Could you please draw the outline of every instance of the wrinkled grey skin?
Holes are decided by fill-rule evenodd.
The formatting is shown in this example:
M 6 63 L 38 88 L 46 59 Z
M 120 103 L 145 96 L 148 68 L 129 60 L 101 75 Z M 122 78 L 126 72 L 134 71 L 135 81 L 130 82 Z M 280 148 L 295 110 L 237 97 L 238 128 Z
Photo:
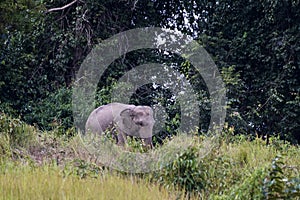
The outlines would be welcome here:
M 113 103 L 104 105 L 97 108 L 91 113 L 87 120 L 86 125 L 86 131 L 100 134 L 107 129 L 115 125 L 118 134 L 117 136 L 118 144 L 123 146 L 126 140 L 126 135 L 135 136 L 143 139 L 146 145 L 152 147 L 152 132 L 155 121 L 154 121 L 152 108 L 148 106 L 137 106 L 125 104 L 117 103 Z

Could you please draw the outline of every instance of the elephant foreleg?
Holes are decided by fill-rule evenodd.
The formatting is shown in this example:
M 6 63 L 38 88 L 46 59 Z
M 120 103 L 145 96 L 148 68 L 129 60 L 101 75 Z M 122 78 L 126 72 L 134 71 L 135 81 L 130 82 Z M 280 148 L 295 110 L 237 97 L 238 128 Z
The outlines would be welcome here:
M 124 146 L 124 145 L 126 141 L 126 136 L 122 131 L 118 131 L 117 140 L 118 138 L 118 143 L 116 143 L 120 146 Z
M 153 148 L 152 137 L 148 137 L 150 138 L 144 138 L 143 140 L 147 148 L 148 147 Z

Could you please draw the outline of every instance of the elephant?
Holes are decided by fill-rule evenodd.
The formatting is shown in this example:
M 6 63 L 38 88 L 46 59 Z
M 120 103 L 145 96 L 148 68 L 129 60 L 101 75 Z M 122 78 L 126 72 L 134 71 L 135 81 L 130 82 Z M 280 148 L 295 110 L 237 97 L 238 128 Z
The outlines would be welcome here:
M 117 133 L 116 137 L 118 146 L 124 146 L 125 141 L 127 136 L 135 136 L 144 140 L 145 145 L 151 148 L 153 147 L 152 140 L 152 134 L 153 128 L 155 121 L 153 115 L 153 111 L 151 107 L 147 106 L 138 106 L 119 103 L 112 103 L 101 106 L 92 111 L 87 120 L 85 126 L 86 132 L 92 132 L 90 133 L 100 134 L 109 128 L 115 126 Z

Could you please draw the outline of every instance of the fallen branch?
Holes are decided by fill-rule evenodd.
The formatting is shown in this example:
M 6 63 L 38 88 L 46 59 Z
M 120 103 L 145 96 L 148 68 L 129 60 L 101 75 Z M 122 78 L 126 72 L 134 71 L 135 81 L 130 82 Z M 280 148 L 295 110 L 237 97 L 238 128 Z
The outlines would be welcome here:
M 63 10 L 71 6 L 79 0 L 75 0 L 70 3 L 64 6 L 57 8 L 52 8 L 46 11 L 46 13 L 51 12 Z

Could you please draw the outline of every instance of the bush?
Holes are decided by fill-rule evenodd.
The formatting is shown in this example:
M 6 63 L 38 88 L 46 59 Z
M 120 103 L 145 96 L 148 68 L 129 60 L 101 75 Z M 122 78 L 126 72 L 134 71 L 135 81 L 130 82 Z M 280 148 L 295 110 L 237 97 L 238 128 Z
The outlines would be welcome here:
M 5 113 L 0 113 L 0 136 L 2 137 L 6 137 L 9 142 L 10 146 L 15 147 L 17 146 L 22 147 L 28 147 L 36 136 L 36 130 L 34 127 L 27 124 L 23 122 L 19 119 L 12 118 L 4 114 Z
M 298 176 L 298 178 L 292 177 L 288 177 L 284 172 L 284 162 L 282 161 L 282 157 L 279 155 L 273 159 L 272 164 L 269 170 L 268 176 L 265 178 L 264 183 L 264 190 L 263 192 L 265 199 L 295 199 L 300 197 L 300 180 Z
M 63 87 L 59 89 L 54 93 L 50 93 L 48 97 L 44 99 L 37 103 L 33 104 L 28 108 L 29 112 L 24 117 L 25 121 L 30 124 L 36 124 L 42 129 L 46 130 L 61 129 L 61 134 L 64 134 L 64 130 L 65 131 L 73 126 L 72 110 L 71 99 L 72 97 L 70 88 Z
M 82 179 L 85 178 L 97 178 L 103 174 L 103 171 L 104 169 L 94 164 L 86 162 L 86 161 L 78 159 L 75 159 L 74 161 L 65 165 L 63 171 L 63 176 L 66 177 L 72 175 L 78 176 L 78 177 Z
M 36 137 L 36 133 L 37 133 L 35 128 L 23 122 L 19 119 L 12 118 L 3 113 L 0 113 L 0 157 L 8 157 L 12 156 L 13 152 L 12 148 L 26 148 L 30 146 L 33 142 Z
M 227 200 L 236 199 L 263 199 L 262 189 L 263 181 L 262 181 L 265 174 L 266 173 L 264 169 L 258 168 L 260 169 L 257 169 L 253 172 L 244 177 L 243 178 L 242 182 L 240 184 L 236 184 L 231 190 L 229 194 L 230 195 L 224 195 L 224 199 L 229 199 Z
M 170 163 L 160 171 L 155 174 L 156 179 L 163 185 L 167 187 L 167 188 L 174 187 L 180 190 L 184 190 L 187 192 L 200 192 L 205 187 L 206 173 L 205 167 L 202 161 L 197 158 L 199 158 L 198 154 L 198 150 L 196 146 L 192 146 L 183 152 L 177 155 L 177 157 L 174 161 Z

